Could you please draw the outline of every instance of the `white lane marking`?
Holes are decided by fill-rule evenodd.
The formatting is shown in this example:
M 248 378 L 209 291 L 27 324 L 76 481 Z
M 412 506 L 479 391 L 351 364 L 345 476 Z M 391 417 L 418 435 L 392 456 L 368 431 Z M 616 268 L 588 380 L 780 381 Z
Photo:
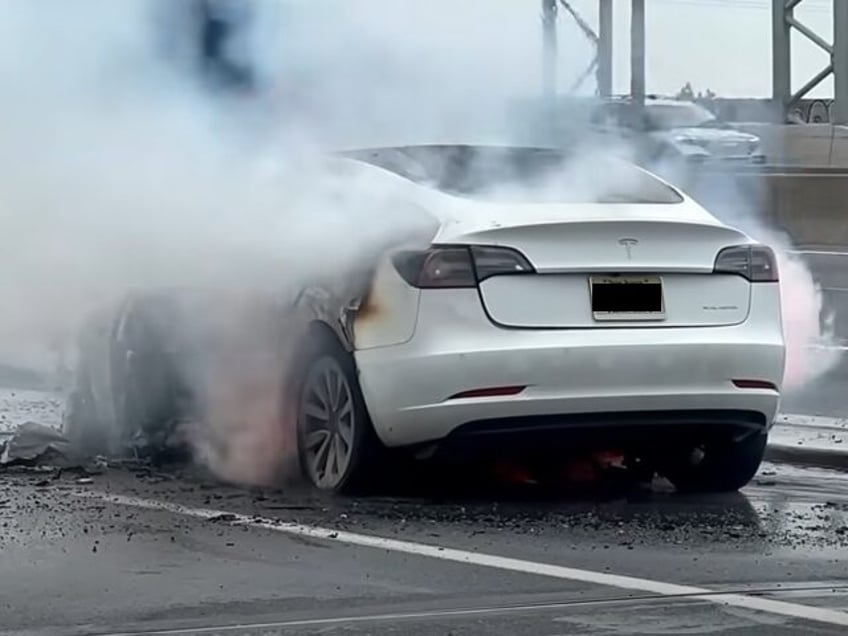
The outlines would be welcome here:
M 848 251 L 817 250 L 790 250 L 787 252 L 791 254 L 802 255 L 829 256 L 848 257 Z
M 782 413 L 776 419 L 776 424 L 807 428 L 833 429 L 848 433 L 848 418 L 798 414 L 790 414 Z
M 173 636 L 197 634 L 232 632 L 261 629 L 279 629 L 291 627 L 318 626 L 371 622 L 390 622 L 405 620 L 510 614 L 519 613 L 546 612 L 591 606 L 627 604 L 643 604 L 661 600 L 687 600 L 693 598 L 687 595 L 670 596 L 660 595 L 641 595 L 641 596 L 598 598 L 561 602 L 520 605 L 491 606 L 475 608 L 441 609 L 413 612 L 404 612 L 364 615 L 356 615 L 271 622 L 234 624 L 189 628 L 174 628 L 170 629 L 104 633 L 99 636 Z M 832 591 L 836 588 L 845 587 L 839 582 L 835 582 L 831 585 L 790 588 L 775 586 L 768 588 L 751 590 L 747 593 L 778 593 L 783 594 L 798 593 L 803 594 L 812 591 Z
M 812 344 L 805 347 L 809 349 L 828 350 L 832 350 L 843 351 L 848 350 L 848 345 L 844 344 Z
M 99 636 L 171 636 L 231 632 L 260 629 L 279 629 L 293 627 L 318 626 L 372 622 L 389 622 L 404 620 L 494 615 L 551 611 L 590 606 L 611 605 L 636 602 L 642 604 L 663 599 L 677 599 L 686 600 L 692 598 L 688 596 L 643 595 L 635 597 L 579 600 L 555 603 L 543 603 L 528 605 L 495 606 L 476 608 L 450 609 L 366 615 L 357 615 L 272 622 L 235 624 L 190 628 L 180 628 L 106 633 Z M 783 588 L 773 588 L 764 592 L 788 593 L 795 590 Z M 821 589 L 831 590 L 830 586 Z
M 645 595 L 640 597 L 601 599 L 531 605 L 522 605 L 444 610 L 365 615 L 357 615 L 327 618 L 306 619 L 275 622 L 238 624 L 192 628 L 177 628 L 173 629 L 107 633 L 99 636 L 171 636 L 242 631 L 248 629 L 278 629 L 291 627 L 320 626 L 339 624 L 439 618 L 537 612 L 549 611 L 583 606 L 610 605 L 636 601 L 642 603 L 671 598 L 667 596 Z M 677 597 L 686 601 L 690 596 Z
M 312 538 L 471 565 L 574 581 L 665 596 L 685 596 L 723 606 L 729 606 L 810 621 L 848 627 L 848 613 L 840 611 L 762 598 L 736 593 L 718 593 L 706 588 L 676 584 L 623 575 L 611 574 L 551 564 L 382 537 L 239 514 L 227 511 L 193 507 L 132 496 L 116 495 L 88 491 L 74 494 L 81 497 L 91 498 L 114 504 L 167 512 L 208 520 L 225 514 L 230 524 L 270 530 L 286 534 Z

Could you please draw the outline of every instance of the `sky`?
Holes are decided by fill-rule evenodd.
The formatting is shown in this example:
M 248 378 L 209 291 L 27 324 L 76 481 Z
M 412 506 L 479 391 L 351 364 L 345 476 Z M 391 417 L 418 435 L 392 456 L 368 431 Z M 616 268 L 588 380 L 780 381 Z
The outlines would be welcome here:
M 771 93 L 771 0 L 646 0 L 647 63 L 647 86 L 649 91 L 664 93 L 676 92 L 685 82 L 691 81 L 696 91 L 709 88 L 721 96 L 732 97 L 768 97 Z M 626 92 L 629 87 L 629 0 L 614 0 L 615 20 L 615 58 L 614 81 L 616 92 Z M 829 62 L 827 54 L 797 32 L 793 32 L 793 91 L 797 89 Z M 831 43 L 833 38 L 832 2 L 845 0 L 803 0 L 795 10 L 795 17 Z M 579 6 L 593 25 L 598 23 L 594 0 L 579 0 L 572 5 Z M 811 96 L 832 97 L 833 81 L 827 80 Z
M 537 91 L 540 85 L 541 0 L 406 0 L 325 0 L 328 24 L 343 4 L 351 26 L 379 31 L 403 39 L 403 49 L 420 48 L 421 54 L 438 60 L 438 50 L 451 52 L 451 62 L 442 69 L 441 81 L 461 92 L 463 77 L 472 85 L 482 84 L 508 92 Z M 725 97 L 768 97 L 771 92 L 771 0 L 646 0 L 647 62 L 647 91 L 675 94 L 688 80 L 697 91 L 708 88 Z M 560 49 L 560 90 L 567 90 L 593 57 L 592 47 L 567 13 L 561 10 L 558 29 Z M 620 93 L 629 91 L 629 0 L 614 0 L 614 91 Z M 828 63 L 827 55 L 799 34 L 794 32 L 793 84 L 796 89 Z M 803 0 L 794 12 L 796 17 L 832 42 L 832 0 Z M 569 0 L 592 27 L 597 29 L 597 0 Z M 832 82 L 827 81 L 812 96 L 832 96 Z M 594 91 L 593 78 L 583 86 L 585 91 Z M 308 0 L 288 0 L 290 5 L 305 5 Z M 493 41 L 498 52 L 496 60 L 492 60 Z M 344 42 L 345 38 L 337 28 L 336 33 Z

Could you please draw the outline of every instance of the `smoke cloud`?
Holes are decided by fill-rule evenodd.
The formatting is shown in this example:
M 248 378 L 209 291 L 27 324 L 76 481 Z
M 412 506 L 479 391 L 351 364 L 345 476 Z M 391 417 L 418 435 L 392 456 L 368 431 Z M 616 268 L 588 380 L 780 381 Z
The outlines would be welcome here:
M 91 310 L 114 303 L 130 291 L 185 287 L 261 293 L 283 303 L 306 282 L 345 274 L 375 254 L 386 242 L 418 229 L 398 212 L 390 189 L 321 157 L 327 147 L 381 146 L 421 140 L 510 141 L 534 127 L 512 119 L 507 104 L 512 98 L 535 97 L 539 86 L 539 15 L 532 7 L 520 14 L 508 3 L 473 0 L 461 3 L 432 2 L 253 0 L 228 6 L 252 9 L 240 18 L 241 29 L 233 38 L 206 42 L 227 64 L 210 71 L 196 49 L 193 0 L 5 0 L 0 6 L 0 75 L 8 80 L 0 101 L 0 286 L 4 307 L 0 320 L 0 358 L 46 364 L 45 344 L 68 345 Z M 291 438 L 278 421 L 287 382 L 285 364 L 299 335 L 294 325 L 282 334 L 255 327 L 245 302 L 211 307 L 202 326 L 221 346 L 187 371 L 205 401 L 205 422 L 192 433 L 198 455 L 228 479 L 260 484 L 273 478 L 275 459 L 292 454 Z M 803 347 L 821 336 L 810 309 L 802 316 L 787 316 L 792 384 L 805 381 L 813 372 Z M 799 297 L 792 307 L 814 307 L 819 301 L 807 269 L 789 261 L 783 269 L 786 294 Z M 269 349 L 267 338 L 273 338 L 275 358 L 244 354 Z M 568 38 L 563 38 L 562 59 L 574 59 Z
M 241 29 L 230 38 L 197 33 L 196 0 L 7 0 L 0 5 L 0 72 L 9 87 L 0 98 L 3 139 L 0 145 L 0 286 L 5 304 L 0 320 L 0 358 L 45 367 L 51 364 L 53 349 L 71 346 L 82 323 L 94 308 L 113 306 L 128 293 L 154 289 L 195 288 L 264 293 L 285 302 L 303 283 L 345 274 L 393 238 L 410 231 L 389 190 L 320 157 L 324 149 L 452 138 L 490 140 L 502 133 L 504 98 L 537 92 L 538 15 L 528 10 L 525 22 L 506 19 L 483 0 L 450 7 L 361 1 L 320 3 L 285 0 L 214 3 L 221 12 L 233 11 Z M 278 423 L 269 421 L 281 398 L 269 388 L 285 382 L 275 364 L 250 359 L 256 370 L 233 378 L 234 358 L 220 353 L 191 370 L 191 381 L 206 398 L 205 415 L 212 423 L 197 442 L 198 452 L 229 478 L 260 482 L 270 473 L 248 448 L 274 454 L 282 443 L 268 433 Z M 221 342 L 241 343 L 250 326 L 234 318 L 205 326 Z M 210 69 L 198 50 L 198 38 L 226 64 Z M 256 379 L 263 376 L 264 398 L 259 407 Z
M 391 231 L 371 209 L 340 210 L 316 200 L 356 187 L 351 176 L 329 174 L 316 156 L 324 148 L 401 142 L 410 139 L 481 138 L 503 133 L 503 104 L 507 96 L 537 93 L 538 15 L 528 10 L 525 23 L 496 20 L 487 1 L 475 0 L 448 12 L 439 3 L 347 2 L 312 3 L 293 0 L 257 0 L 217 4 L 252 9 L 240 23 L 242 29 L 220 47 L 236 69 L 246 69 L 252 91 L 233 91 L 226 80 L 203 74 L 192 19 L 196 0 L 75 0 L 8 0 L 0 5 L 0 74 L 9 80 L 0 102 L 3 142 L 0 146 L 0 218 L 3 224 L 0 247 L 5 266 L 0 276 L 7 303 L 0 321 L 0 356 L 19 354 L 44 340 L 66 341 L 94 300 L 106 302 L 129 288 L 214 282 L 279 281 L 278 272 L 326 271 L 344 263 L 361 245 L 349 237 Z M 496 56 L 496 43 L 516 45 Z
M 355 171 L 320 157 L 326 140 L 304 104 L 297 103 L 298 88 L 275 81 L 273 38 L 282 38 L 275 21 L 282 3 L 260 2 L 232 59 L 255 74 L 246 90 L 235 90 L 225 81 L 209 81 L 189 46 L 191 35 L 190 2 L 134 0 L 81 0 L 71 3 L 48 0 L 10 0 L 0 5 L 0 75 L 9 79 L 0 103 L 3 138 L 0 148 L 0 285 L 5 309 L 0 317 L 0 356 L 37 364 L 51 361 L 44 345 L 70 345 L 93 308 L 114 305 L 128 293 L 154 289 L 203 288 L 249 296 L 252 290 L 285 303 L 304 283 L 343 275 L 393 237 L 409 230 L 388 189 L 378 189 Z M 280 454 L 285 450 L 270 432 L 279 424 L 280 368 L 235 352 L 253 325 L 221 302 L 205 315 L 195 313 L 193 327 L 213 333 L 221 346 L 206 368 L 192 368 L 190 380 L 207 399 L 204 412 L 212 424 L 197 441 L 199 452 L 227 477 L 247 481 L 264 480 L 268 471 L 253 469 L 264 461 L 255 451 Z M 234 378 L 239 362 L 258 367 Z M 286 343 L 263 343 L 283 356 Z M 368 87 L 367 74 L 361 69 L 356 85 Z M 223 438 L 230 444 L 225 455 L 216 452 Z M 264 349 L 253 342 L 250 353 Z
M 721 220 L 740 229 L 756 240 L 771 247 L 776 255 L 780 280 L 783 328 L 786 345 L 786 366 L 784 378 L 784 390 L 788 392 L 799 390 L 834 368 L 840 361 L 843 351 L 838 347 L 834 327 L 835 315 L 824 306 L 822 290 L 805 260 L 794 251 L 790 237 L 765 221 L 769 197 L 766 179 L 754 176 L 739 177 L 731 171 L 722 171 L 699 176 L 664 165 L 657 168 L 668 173 L 668 177 L 686 188 Z

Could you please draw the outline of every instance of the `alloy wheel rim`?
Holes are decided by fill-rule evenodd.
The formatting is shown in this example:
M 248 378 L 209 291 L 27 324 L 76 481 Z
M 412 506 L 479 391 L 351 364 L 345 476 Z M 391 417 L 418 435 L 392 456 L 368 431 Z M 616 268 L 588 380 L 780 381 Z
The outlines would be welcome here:
M 305 381 L 299 409 L 299 423 L 302 433 L 303 455 L 310 478 L 319 488 L 328 489 L 336 487 L 343 479 L 351 460 L 356 422 L 353 407 L 353 398 L 345 372 L 334 358 L 325 357 L 313 364 Z

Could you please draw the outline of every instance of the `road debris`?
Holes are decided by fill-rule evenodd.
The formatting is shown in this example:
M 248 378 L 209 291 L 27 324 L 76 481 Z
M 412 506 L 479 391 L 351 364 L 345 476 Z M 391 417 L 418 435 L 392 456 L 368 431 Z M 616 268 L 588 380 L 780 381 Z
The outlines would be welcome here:
M 198 426 L 196 422 L 180 420 L 170 420 L 153 430 L 138 430 L 128 443 L 127 450 L 134 458 L 146 461 L 157 467 L 175 463 L 185 463 L 191 459 L 189 439 L 192 426 Z
M 93 484 L 92 476 L 102 474 L 110 466 L 103 457 L 88 457 L 75 452 L 69 440 L 55 429 L 33 422 L 26 422 L 0 441 L 0 472 L 24 473 L 39 476 L 50 475 L 40 479 L 35 485 L 40 488 L 48 488 L 55 482 L 67 475 L 75 477 L 78 484 Z
M 81 464 L 80 457 L 75 457 L 69 440 L 60 433 L 54 429 L 34 422 L 27 422 L 20 425 L 14 433 L 0 445 L 0 467 L 17 466 L 52 466 L 58 468 Z

